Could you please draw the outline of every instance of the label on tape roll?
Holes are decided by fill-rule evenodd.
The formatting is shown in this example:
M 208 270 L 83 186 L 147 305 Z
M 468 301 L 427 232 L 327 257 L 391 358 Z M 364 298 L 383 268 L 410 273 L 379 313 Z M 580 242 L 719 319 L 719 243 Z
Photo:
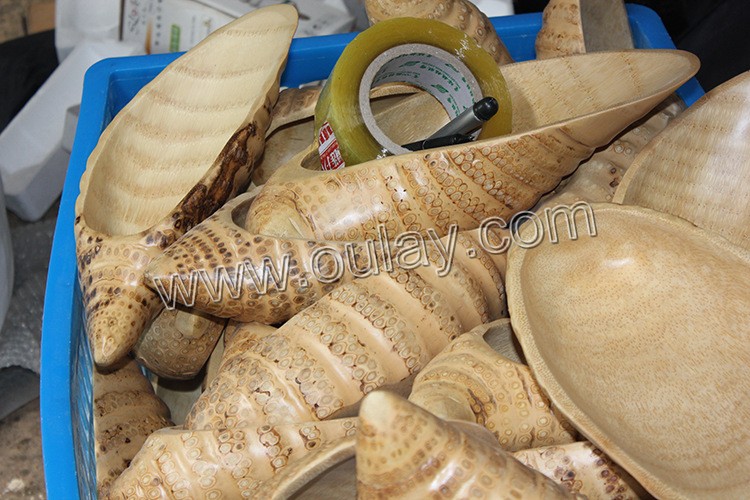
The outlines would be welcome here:
M 336 65 L 321 94 L 315 113 L 321 163 L 325 170 L 336 169 L 392 154 L 402 154 L 408 151 L 392 141 L 377 125 L 370 106 L 370 92 L 373 87 L 387 83 L 407 83 L 427 91 L 439 101 L 451 119 L 457 116 L 484 96 L 493 96 L 500 104 L 500 111 L 483 126 L 478 138 L 492 137 L 509 133 L 511 124 L 510 96 L 499 68 L 490 55 L 465 33 L 435 20 L 401 18 L 381 22 L 358 35 L 347 47 Z M 408 121 L 416 117 L 403 117 Z

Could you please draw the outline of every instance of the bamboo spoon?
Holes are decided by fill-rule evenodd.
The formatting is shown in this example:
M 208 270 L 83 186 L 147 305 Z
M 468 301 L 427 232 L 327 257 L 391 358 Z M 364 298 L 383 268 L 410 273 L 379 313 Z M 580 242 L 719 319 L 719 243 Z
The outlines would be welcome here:
M 750 249 L 750 145 L 749 119 L 750 109 L 750 71 L 714 89 L 696 103 L 652 142 L 638 155 L 617 191 L 614 201 L 622 204 L 643 206 L 678 216 L 700 227 L 717 234 L 746 249 Z
M 279 79 L 297 19 L 295 8 L 288 6 L 273 6 L 257 10 L 218 30 L 168 67 L 141 91 L 114 119 L 104 132 L 89 159 L 81 183 L 81 193 L 76 203 L 76 231 L 79 279 L 82 290 L 87 329 L 96 363 L 105 366 L 112 365 L 129 351 L 161 306 L 158 296 L 146 287 L 142 278 L 143 268 L 181 235 L 218 208 L 229 198 L 245 187 L 252 169 L 261 154 L 271 106 L 276 99 Z
M 597 235 L 572 240 L 561 237 L 557 245 L 546 241 L 531 250 L 513 246 L 508 256 L 507 285 L 512 323 L 533 373 L 553 404 L 586 436 L 658 498 L 734 498 L 745 494 L 750 487 L 750 433 L 745 422 L 750 418 L 750 326 L 750 252 L 676 217 L 643 208 L 594 204 Z M 529 237 L 530 225 L 521 229 L 522 237 Z M 557 220 L 557 226 L 564 235 L 564 221 Z
M 489 52 L 497 63 L 502 65 L 512 63 L 513 59 L 495 31 L 490 21 L 474 4 L 467 0 L 365 0 L 365 6 L 369 20 L 373 24 L 388 19 L 400 17 L 408 17 L 428 19 L 436 19 L 465 32 L 475 40 L 477 44 Z
M 303 164 L 317 162 L 314 152 L 295 157 L 267 183 L 250 209 L 250 232 L 327 240 L 361 240 L 377 237 L 377 224 L 383 224 L 392 232 L 436 230 L 442 237 L 453 223 L 461 229 L 472 229 L 492 215 L 508 220 L 513 214 L 532 207 L 542 194 L 551 190 L 596 148 L 609 142 L 615 134 L 650 110 L 694 74 L 698 66 L 697 58 L 685 52 L 650 50 L 619 53 L 599 53 L 514 64 L 502 68 L 513 102 L 514 134 L 458 146 L 384 158 L 331 172 L 305 171 Z
M 360 415 L 360 425 L 356 440 L 358 499 L 380 498 L 421 499 L 430 497 L 449 498 L 482 498 L 501 499 L 532 498 L 538 499 L 575 498 L 559 485 L 540 473 L 527 468 L 503 450 L 473 436 L 399 397 L 384 391 L 376 391 L 363 400 Z

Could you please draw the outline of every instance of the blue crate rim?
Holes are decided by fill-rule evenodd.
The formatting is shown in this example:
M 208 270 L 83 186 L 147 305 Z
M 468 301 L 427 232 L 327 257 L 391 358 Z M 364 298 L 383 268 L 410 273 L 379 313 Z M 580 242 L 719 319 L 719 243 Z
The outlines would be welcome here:
M 73 366 L 72 337 L 62 335 L 66 330 L 60 325 L 70 325 L 73 320 L 72 314 L 75 292 L 78 287 L 73 229 L 76 199 L 79 193 L 80 178 L 89 155 L 97 143 L 106 116 L 109 85 L 114 71 L 141 70 L 158 71 L 181 54 L 156 55 L 109 59 L 94 64 L 85 75 L 79 123 L 63 191 L 50 260 L 47 284 L 43 317 L 41 367 L 41 418 L 44 465 L 48 498 L 77 498 L 79 490 L 78 470 L 74 450 L 72 423 L 72 396 L 71 385 Z M 628 4 L 627 9 L 631 25 L 648 34 L 648 41 L 652 48 L 674 49 L 675 47 L 658 15 L 647 7 Z M 307 53 L 313 53 L 329 48 L 338 50 L 356 35 L 356 33 L 301 39 L 294 39 L 289 62 Z M 537 31 L 541 25 L 541 13 L 492 18 L 493 25 L 505 35 L 519 35 Z M 680 96 L 689 106 L 704 94 L 696 79 L 692 79 L 677 91 Z

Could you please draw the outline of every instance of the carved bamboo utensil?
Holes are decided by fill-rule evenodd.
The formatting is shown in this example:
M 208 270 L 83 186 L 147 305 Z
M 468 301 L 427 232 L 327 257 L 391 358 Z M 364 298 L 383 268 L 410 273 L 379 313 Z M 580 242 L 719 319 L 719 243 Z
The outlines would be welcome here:
M 111 487 L 110 498 L 126 499 L 142 498 L 269 498 L 258 494 L 262 485 L 288 466 L 294 467 L 297 474 L 314 471 L 331 458 L 325 444 L 355 434 L 358 420 L 351 418 L 322 422 L 198 431 L 188 431 L 176 428 L 163 429 L 150 435 L 140 452 L 134 458 L 130 466 Z M 273 488 L 285 488 L 285 482 L 295 480 L 290 473 L 287 479 L 273 481 Z M 294 464 L 302 460 L 304 469 Z
M 459 334 L 502 315 L 502 283 L 489 268 L 466 255 L 467 248 L 479 246 L 468 237 L 457 239 L 456 260 L 446 276 L 440 276 L 437 263 L 408 270 L 395 266 L 392 272 L 379 274 L 342 285 L 293 317 L 271 335 L 258 336 L 242 324 L 230 324 L 227 330 L 225 352 L 217 377 L 195 404 L 185 423 L 186 427 L 194 429 L 247 426 L 328 419 L 354 411 L 363 396 L 378 388 L 403 384 L 410 385 L 413 376 Z
M 484 334 L 499 337 L 507 342 L 513 337 L 509 320 L 501 320 L 491 325 L 482 325 L 456 339 L 428 364 L 416 377 L 409 400 L 443 419 L 469 421 L 482 425 L 492 432 L 502 448 L 507 451 L 515 451 L 549 445 L 570 443 L 576 441 L 576 431 L 556 409 L 550 407 L 549 402 L 540 389 L 527 366 L 510 360 L 498 353 L 483 339 Z
M 512 454 L 515 458 L 528 467 L 538 471 L 559 483 L 572 493 L 583 495 L 590 500 L 634 500 L 650 497 L 646 491 L 626 472 L 610 459 L 601 451 L 588 442 L 578 442 L 561 445 L 549 446 L 518 451 Z
M 750 441 L 746 423 L 750 413 L 750 327 L 750 252 L 674 216 L 636 207 L 594 204 L 598 236 L 571 240 L 562 236 L 556 245 L 546 241 L 529 250 L 513 246 L 508 257 L 507 284 L 512 323 L 534 375 L 555 406 L 586 436 L 657 497 L 682 498 L 705 497 L 732 498 L 746 493 L 750 487 Z M 521 232 L 526 238 L 533 227 L 522 227 Z M 557 226 L 564 235 L 564 221 L 557 220 Z
M 548 208 L 552 210 L 559 206 L 571 206 L 580 201 L 593 202 L 611 202 L 616 189 L 633 160 L 646 144 L 667 126 L 669 122 L 686 108 L 680 97 L 672 95 L 642 119 L 629 127 L 605 149 L 598 151 L 589 159 L 583 162 L 572 175 L 562 180 L 553 193 L 543 196 L 534 210 L 541 213 Z M 602 50 L 602 47 L 621 50 L 633 47 L 627 16 L 621 0 L 588 0 L 581 5 L 580 0 L 553 0 L 545 8 L 543 26 L 536 40 L 537 57 L 541 59 Z M 602 43 L 603 38 L 609 45 Z
M 173 309 L 165 309 L 159 314 L 134 346 L 134 352 L 137 360 L 152 372 L 161 377 L 173 379 L 191 379 L 197 375 L 211 354 L 226 324 L 226 320 L 212 317 L 205 314 L 178 307 Z
M 499 499 L 534 498 L 538 499 L 573 498 L 565 489 L 540 473 L 527 468 L 503 450 L 485 441 L 480 440 L 411 403 L 385 391 L 376 391 L 364 399 L 360 413 L 360 424 L 356 442 L 358 497 L 364 500 L 372 498 L 486 498 Z
M 139 366 L 133 361 L 129 361 L 111 373 L 103 373 L 94 368 L 93 379 L 94 399 L 93 408 L 97 490 L 100 495 L 106 494 L 112 484 L 128 466 L 148 436 L 159 429 L 173 425 L 169 418 L 169 411 L 165 404 L 155 395 L 149 382 L 141 372 Z
M 615 134 L 650 110 L 694 74 L 698 66 L 697 57 L 684 52 L 649 50 L 618 53 L 598 53 L 507 65 L 503 70 L 513 103 L 514 134 L 468 144 L 384 158 L 331 172 L 315 172 L 303 169 L 302 164 L 317 161 L 314 152 L 294 158 L 268 182 L 252 206 L 249 215 L 251 232 L 327 240 L 361 240 L 377 237 L 377 224 L 383 224 L 392 232 L 436 230 L 442 237 L 453 223 L 461 229 L 473 229 L 491 215 L 509 219 L 513 214 L 532 207 L 544 193 L 550 191 L 596 148 L 609 142 Z M 550 80 L 560 84 L 552 88 Z
M 365 277 L 371 274 L 387 273 L 397 263 L 398 247 L 390 241 L 400 235 L 391 232 L 381 233 L 382 241 L 344 243 L 280 237 L 249 233 L 242 222 L 254 197 L 250 193 L 238 197 L 197 226 L 150 264 L 146 272 L 147 282 L 175 300 L 215 316 L 274 324 L 287 320 L 339 286 L 352 280 L 356 276 Z M 480 240 L 479 231 L 457 234 L 454 269 L 474 277 L 489 303 L 488 318 L 504 317 L 504 296 L 502 275 L 505 255 L 491 255 L 482 245 L 492 244 L 490 250 L 499 246 L 490 233 L 487 241 Z M 322 250 L 335 254 L 347 271 L 335 276 L 335 265 L 330 256 L 320 259 L 315 255 Z M 437 248 L 430 238 L 426 238 L 429 252 L 434 257 Z M 262 277 L 264 273 L 276 281 L 269 284 Z M 186 287 L 185 293 L 178 293 L 178 286 Z M 431 267 L 444 267 L 442 260 Z M 449 246 L 449 238 L 441 241 Z
M 741 75 L 714 89 L 692 106 L 639 154 L 616 193 L 615 202 L 630 205 L 639 205 L 678 216 L 700 227 L 717 234 L 746 249 L 750 249 L 750 135 L 748 127 L 750 110 L 750 72 Z
M 82 289 L 87 330 L 97 364 L 107 366 L 123 358 L 160 308 L 159 297 L 146 287 L 142 278 L 143 269 L 151 259 L 247 185 L 251 169 L 260 156 L 271 105 L 276 99 L 280 74 L 297 20 L 296 11 L 291 6 L 274 6 L 257 10 L 220 29 L 172 64 L 141 90 L 107 127 L 90 157 L 81 181 L 81 193 L 76 204 L 76 231 L 79 278 Z
M 428 19 L 436 19 L 465 32 L 470 36 L 483 48 L 490 53 L 495 61 L 500 64 L 508 64 L 514 62 L 486 15 L 479 10 L 474 4 L 467 0 L 365 0 L 365 6 L 369 20 L 373 24 L 388 19 L 400 17 L 408 17 Z

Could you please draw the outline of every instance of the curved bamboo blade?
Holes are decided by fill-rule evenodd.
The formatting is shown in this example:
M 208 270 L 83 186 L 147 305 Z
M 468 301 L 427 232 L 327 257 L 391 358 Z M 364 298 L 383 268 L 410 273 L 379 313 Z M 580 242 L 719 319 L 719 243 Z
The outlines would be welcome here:
M 489 52 L 498 64 L 508 64 L 514 62 L 507 49 L 498 36 L 488 18 L 470 0 L 365 0 L 365 6 L 369 20 L 373 24 L 388 19 L 402 17 L 408 17 L 428 19 L 436 19 L 465 32 L 475 40 L 477 44 Z
M 619 131 L 645 114 L 694 74 L 698 67 L 698 58 L 685 52 L 651 50 L 589 54 L 509 65 L 502 69 L 513 101 L 514 134 L 462 145 L 384 158 L 331 172 L 314 172 L 303 169 L 304 164 L 317 161 L 314 152 L 295 157 L 268 182 L 249 211 L 250 232 L 329 240 L 360 240 L 376 237 L 379 223 L 393 232 L 436 230 L 442 237 L 454 223 L 460 229 L 472 229 L 491 216 L 509 219 L 513 214 L 532 207 L 543 194 L 550 191 L 597 147 L 607 144 Z
M 130 361 L 111 373 L 103 373 L 94 368 L 93 377 L 93 413 L 95 448 L 97 488 L 98 493 L 103 496 L 109 491 L 111 485 L 128 466 L 147 438 L 153 432 L 172 425 L 168 408 L 155 394 L 149 382 L 142 373 L 136 362 Z
M 246 194 L 236 198 L 192 230 L 151 263 L 146 270 L 146 282 L 160 292 L 165 299 L 182 303 L 215 316 L 274 324 L 287 320 L 336 288 L 358 277 L 385 274 L 397 267 L 410 267 L 414 258 L 401 251 L 406 245 L 399 246 L 394 240 L 400 235 L 384 232 L 377 241 L 344 243 L 268 236 L 247 232 L 238 221 L 243 221 L 254 195 Z M 466 278 L 459 278 L 454 293 L 457 299 L 476 294 L 468 289 L 477 286 L 486 299 L 486 309 L 481 312 L 482 322 L 505 316 L 503 281 L 505 255 L 493 253 L 500 246 L 489 232 L 485 242 L 478 231 L 460 233 L 441 239 L 439 246 L 431 236 L 424 239 L 425 245 L 419 255 L 430 265 L 418 271 L 437 287 L 444 287 L 434 272 L 453 270 Z M 329 253 L 328 257 L 316 258 L 324 250 Z M 336 255 L 338 264 L 330 254 Z M 457 290 L 468 290 L 462 294 Z
M 578 54 L 582 54 L 587 52 L 584 41 L 583 24 L 581 16 L 581 9 L 580 0 L 550 0 L 543 12 L 543 23 L 535 42 L 536 57 L 541 60 Z
M 554 405 L 585 435 L 657 497 L 682 498 L 706 497 L 733 498 L 750 489 L 750 434 L 745 423 L 750 415 L 750 300 L 750 253 L 677 217 L 642 208 L 600 204 L 592 205 L 596 218 L 597 236 L 572 240 L 562 237 L 557 245 L 545 241 L 533 249 L 511 248 L 508 259 L 507 284 L 512 324 L 536 378 Z M 521 231 L 526 238 L 533 228 L 526 226 Z M 558 221 L 559 233 L 564 234 L 563 221 Z
M 212 317 L 205 314 L 180 308 L 164 309 L 155 319 L 133 348 L 136 359 L 153 373 L 161 377 L 173 379 L 190 379 L 196 376 L 210 356 L 226 324 L 226 320 Z
M 168 67 L 138 93 L 107 127 L 90 157 L 81 182 L 81 193 L 76 203 L 76 233 L 79 279 L 82 290 L 87 329 L 96 364 L 110 366 L 125 355 L 160 308 L 160 299 L 143 284 L 142 273 L 147 263 L 193 226 L 209 215 L 246 185 L 252 168 L 261 155 L 271 106 L 278 94 L 278 82 L 297 19 L 296 12 L 291 6 L 275 6 L 257 10 L 218 30 Z
M 125 499 L 140 498 L 269 498 L 258 494 L 264 491 L 263 484 L 288 467 L 293 467 L 297 474 L 314 473 L 331 458 L 325 445 L 330 442 L 338 443 L 342 437 L 355 435 L 357 418 L 330 421 L 247 428 L 195 431 L 187 431 L 176 428 L 164 429 L 151 434 L 128 468 L 112 486 L 110 492 L 111 498 Z M 273 480 L 274 487 L 286 487 L 286 482 L 292 480 L 290 473 L 287 481 Z M 301 460 L 304 468 L 294 464 Z
M 550 445 L 570 443 L 576 441 L 576 431 L 555 409 L 551 408 L 548 400 L 542 393 L 527 366 L 513 362 L 499 354 L 484 341 L 483 336 L 489 334 L 487 325 L 482 325 L 456 339 L 428 364 L 416 377 L 409 400 L 439 417 L 448 420 L 460 420 L 474 422 L 488 428 L 505 451 L 513 451 Z M 508 319 L 493 323 L 494 330 L 492 335 L 507 339 L 513 337 Z
M 750 250 L 750 133 L 748 128 L 750 111 L 750 71 L 714 89 L 696 103 L 639 154 L 616 193 L 615 202 L 630 205 L 638 205 L 679 216 L 706 230 L 719 234 L 738 245 Z
M 593 203 L 612 202 L 616 192 L 626 173 L 637 156 L 666 126 L 687 108 L 679 97 L 672 95 L 646 116 L 613 141 L 606 149 L 598 151 L 589 159 L 583 162 L 573 174 L 562 181 L 555 191 L 544 196 L 534 208 L 534 212 L 544 212 L 548 209 L 554 211 L 556 207 L 563 206 L 570 207 L 581 201 Z
M 186 427 L 198 429 L 269 424 L 327 419 L 354 411 L 363 396 L 378 388 L 403 384 L 410 385 L 413 376 L 459 334 L 502 314 L 502 283 L 495 281 L 485 265 L 465 255 L 460 245 L 475 245 L 468 237 L 457 242 L 457 258 L 447 275 L 441 277 L 435 263 L 412 270 L 396 268 L 391 272 L 372 276 L 342 285 L 293 317 L 274 333 L 260 338 L 243 324 L 230 324 L 226 337 L 225 354 L 217 377 L 196 403 L 186 421 Z
M 533 498 L 537 499 L 574 498 L 561 487 L 540 473 L 527 468 L 501 449 L 481 440 L 477 439 L 402 398 L 384 391 L 376 391 L 363 400 L 360 415 L 360 424 L 356 443 L 358 494 L 359 499 L 380 498 L 421 499 L 433 496 L 443 498 L 485 498 L 500 499 Z
M 650 497 L 646 491 L 626 472 L 608 458 L 603 452 L 587 442 L 578 442 L 556 446 L 550 446 L 518 451 L 512 454 L 515 458 L 528 467 L 538 471 L 559 483 L 572 493 L 583 495 L 590 500 L 634 500 Z

